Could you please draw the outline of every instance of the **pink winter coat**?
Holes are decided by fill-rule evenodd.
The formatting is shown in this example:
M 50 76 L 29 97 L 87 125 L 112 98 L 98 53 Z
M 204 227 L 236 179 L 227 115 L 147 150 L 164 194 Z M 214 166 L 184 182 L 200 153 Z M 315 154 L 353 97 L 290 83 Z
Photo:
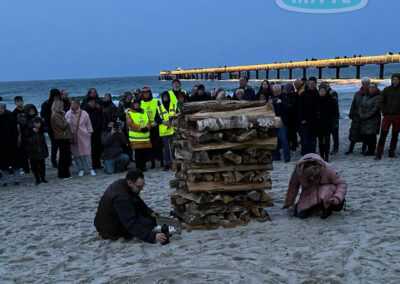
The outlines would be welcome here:
M 79 112 L 82 112 L 79 125 L 79 129 L 77 135 L 77 144 L 71 144 L 71 152 L 74 157 L 79 157 L 84 156 L 91 155 L 91 133 L 93 133 L 91 122 L 89 116 L 87 112 L 80 109 L 76 111 L 69 110 L 66 114 L 66 119 L 70 127 L 71 132 L 74 133 L 76 130 L 78 120 Z
M 318 154 L 307 154 L 297 163 L 290 180 L 285 202 L 285 206 L 292 206 L 294 203 L 300 187 L 301 185 L 302 191 L 297 206 L 297 211 L 300 212 L 309 208 L 323 201 L 325 206 L 328 207 L 327 200 L 333 197 L 337 197 L 341 201 L 343 201 L 347 192 L 347 183 L 335 170 L 330 164 L 325 162 Z M 307 161 L 317 161 L 322 167 L 321 173 L 322 177 L 319 184 L 308 184 L 307 180 L 302 177 L 301 175 L 304 164 Z

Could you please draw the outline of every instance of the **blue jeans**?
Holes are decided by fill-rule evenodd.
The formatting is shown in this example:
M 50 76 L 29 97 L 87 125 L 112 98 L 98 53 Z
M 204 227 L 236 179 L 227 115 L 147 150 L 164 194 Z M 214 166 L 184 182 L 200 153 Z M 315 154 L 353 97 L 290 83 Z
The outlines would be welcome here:
M 82 170 L 84 170 L 86 166 L 86 171 L 87 170 L 89 170 L 93 169 L 92 164 L 92 162 L 91 155 L 85 155 L 87 156 L 74 157 L 75 164 L 79 171 Z
M 115 167 L 116 167 L 120 170 L 124 170 L 124 169 L 128 164 L 130 160 L 129 156 L 128 155 L 124 153 L 120 153 L 119 155 L 115 157 L 110 159 L 104 160 L 105 173 L 108 174 L 114 174 L 115 172 Z
M 173 135 L 169 135 L 171 136 L 166 136 L 162 137 L 163 147 L 164 161 L 164 165 L 168 167 L 171 167 L 171 155 L 173 159 L 174 158 L 174 154 L 170 148 L 170 146 L 172 139 Z
M 2 171 L 3 177 L 3 183 L 10 183 L 10 175 L 8 170 L 4 170 Z M 20 170 L 19 168 L 17 169 L 13 169 L 13 172 L 14 182 L 20 182 Z
M 283 148 L 283 152 L 284 160 L 286 161 L 290 160 L 290 148 L 287 136 L 287 131 L 286 126 L 283 125 L 282 127 L 278 129 L 278 144 L 275 150 L 273 150 L 273 159 L 276 160 L 280 160 L 281 157 L 280 148 Z
M 301 124 L 300 128 L 301 142 L 302 150 L 301 148 L 301 153 L 303 156 L 310 153 L 316 153 L 316 149 L 317 139 L 316 135 L 308 123 L 303 123 L 305 124 Z

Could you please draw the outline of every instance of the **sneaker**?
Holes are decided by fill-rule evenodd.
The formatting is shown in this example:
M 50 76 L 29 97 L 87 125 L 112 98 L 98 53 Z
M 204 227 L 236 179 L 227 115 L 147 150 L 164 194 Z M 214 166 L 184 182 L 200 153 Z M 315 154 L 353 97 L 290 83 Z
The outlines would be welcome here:
M 90 173 L 92 176 L 96 176 L 96 173 L 94 169 L 92 169 L 91 168 Z
M 78 174 L 79 177 L 82 177 L 84 175 L 84 171 L 82 170 L 80 170 Z

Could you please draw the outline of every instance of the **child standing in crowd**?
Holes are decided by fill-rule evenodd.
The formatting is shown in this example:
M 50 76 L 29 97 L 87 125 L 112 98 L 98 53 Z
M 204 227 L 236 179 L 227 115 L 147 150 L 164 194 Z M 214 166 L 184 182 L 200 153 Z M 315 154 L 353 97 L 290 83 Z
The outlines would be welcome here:
M 46 179 L 46 169 L 45 160 L 49 155 L 48 149 L 44 133 L 47 132 L 47 128 L 46 123 L 44 119 L 39 117 L 38 112 L 35 106 L 29 103 L 25 108 L 25 113 L 27 118 L 27 122 L 23 129 L 24 138 L 26 142 L 26 149 L 27 155 L 29 159 L 32 171 L 35 177 L 35 185 L 37 186 L 42 183 L 49 183 Z

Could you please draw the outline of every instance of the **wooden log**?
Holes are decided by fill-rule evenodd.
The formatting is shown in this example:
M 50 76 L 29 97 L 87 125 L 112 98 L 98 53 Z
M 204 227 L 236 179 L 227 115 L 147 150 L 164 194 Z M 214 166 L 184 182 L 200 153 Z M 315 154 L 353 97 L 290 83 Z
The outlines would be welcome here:
M 261 215 L 258 207 L 252 207 L 251 210 L 252 215 L 256 217 L 260 217 Z
M 250 200 L 255 201 L 255 202 L 260 201 L 261 194 L 257 191 L 252 191 L 248 193 L 247 196 Z
M 271 182 L 267 181 L 262 183 L 238 183 L 225 185 L 224 183 L 218 182 L 206 182 L 192 183 L 188 182 L 187 184 L 188 192 L 238 192 L 243 191 L 262 190 L 271 189 Z
M 262 182 L 268 180 L 270 180 L 270 176 L 268 171 L 262 171 L 256 175 L 255 176 L 253 180 L 253 182 Z
M 253 182 L 253 177 L 254 179 L 255 173 L 252 171 L 248 171 L 250 172 L 246 172 L 244 175 L 243 181 L 251 183 Z
M 228 111 L 240 109 L 267 105 L 266 101 L 232 101 L 226 100 L 228 101 L 215 101 L 197 102 L 187 103 L 183 104 L 183 106 L 181 110 L 183 115 L 184 114 L 192 113 L 204 110 L 211 111 Z
M 217 182 L 218 182 L 222 181 L 222 175 L 221 174 L 217 172 L 218 173 L 214 173 L 214 181 Z
M 236 154 L 231 151 L 228 151 L 223 154 L 223 157 L 231 161 L 235 164 L 237 165 L 242 163 L 242 158 L 241 156 Z
M 273 107 L 265 106 L 261 106 L 243 109 L 234 110 L 230 111 L 202 111 L 195 113 L 185 115 L 185 119 L 190 123 L 197 122 L 198 120 L 209 119 L 219 119 L 224 118 L 222 119 L 230 118 L 231 120 L 235 120 L 235 117 L 245 116 L 249 118 L 249 123 L 253 123 L 249 125 L 248 124 L 248 128 L 257 127 L 261 122 L 261 127 L 267 128 L 267 122 L 274 124 L 275 117 L 275 113 Z M 261 117 L 260 121 L 257 120 Z
M 223 183 L 226 185 L 230 184 L 234 184 L 236 182 L 235 179 L 234 174 L 233 176 L 232 172 L 223 172 L 222 175 L 223 179 Z
M 250 157 L 253 158 L 255 158 L 257 153 L 257 149 L 254 147 L 248 147 L 250 148 L 246 148 L 244 152 L 246 154 Z
M 214 175 L 212 174 L 204 174 L 203 176 L 203 180 L 209 182 L 214 180 Z
M 200 204 L 208 202 L 208 198 L 206 194 L 202 193 L 190 193 L 183 190 L 177 190 L 176 195 L 178 195 L 184 198 Z
M 190 200 L 188 200 L 178 195 L 171 195 L 171 204 L 176 205 L 182 205 L 190 203 Z
M 236 182 L 240 182 L 244 177 L 245 176 L 241 173 L 237 171 L 234 172 Z
M 212 163 L 207 151 L 201 151 L 193 154 L 194 158 L 193 159 L 195 163 L 200 164 L 208 164 Z
M 186 178 L 185 174 L 181 171 L 177 171 L 176 173 L 175 171 L 175 178 L 183 181 L 187 179 Z
M 247 131 L 244 133 L 236 137 L 236 141 L 240 142 L 247 141 L 252 139 L 257 138 L 257 131 L 254 129 Z
M 193 153 L 190 151 L 179 148 L 175 148 L 175 159 L 180 160 L 191 161 L 193 156 Z
M 246 164 L 254 164 L 258 163 L 258 160 L 246 154 L 244 154 L 243 157 L 243 163 Z
M 273 167 L 272 162 L 269 164 L 249 164 L 243 165 L 245 164 L 237 165 L 232 165 L 221 167 L 216 167 L 200 166 L 192 165 L 187 169 L 187 173 L 213 173 L 218 172 L 237 171 L 241 171 L 239 172 L 246 171 L 267 170 L 272 170 Z
M 255 147 L 264 149 L 271 150 L 275 149 L 277 144 L 277 139 L 278 138 L 274 137 L 273 138 L 261 139 L 257 139 L 241 142 L 229 142 L 211 143 L 203 145 L 194 146 L 191 150 L 196 152 L 203 151 L 213 150 L 230 149 L 241 149 L 251 147 Z
M 239 203 L 230 203 L 226 204 L 218 203 L 206 204 L 202 204 L 190 203 L 187 208 L 187 212 L 192 215 L 198 215 L 201 217 L 212 214 L 218 214 L 232 212 L 241 212 L 250 210 L 253 208 L 262 208 L 271 206 L 267 203 L 244 202 Z

